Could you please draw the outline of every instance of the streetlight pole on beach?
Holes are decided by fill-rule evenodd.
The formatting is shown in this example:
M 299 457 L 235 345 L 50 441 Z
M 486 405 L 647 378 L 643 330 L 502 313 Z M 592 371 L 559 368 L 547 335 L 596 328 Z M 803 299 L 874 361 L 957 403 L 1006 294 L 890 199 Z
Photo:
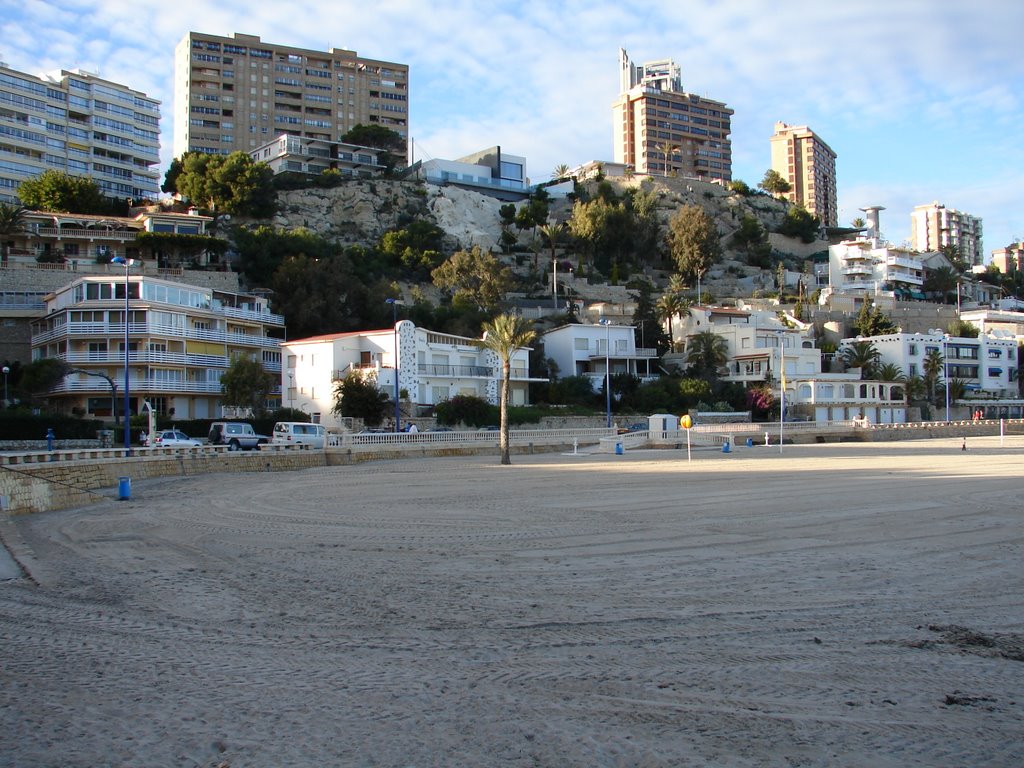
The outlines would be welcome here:
M 387 298 L 386 303 L 391 305 L 393 310 L 394 352 L 394 391 L 395 417 L 394 430 L 396 433 L 401 431 L 400 418 L 400 410 L 399 369 L 398 338 L 397 319 L 397 306 L 403 302 L 399 299 L 393 298 Z
M 111 259 L 111 263 L 123 265 L 125 269 L 124 292 L 124 394 L 124 432 L 123 441 L 126 454 L 131 452 L 131 440 L 129 386 L 129 313 L 130 309 L 129 298 L 129 270 L 136 262 L 132 259 L 116 256 Z
M 610 327 L 611 321 L 606 318 L 601 318 L 599 322 L 606 327 L 606 380 L 605 384 L 606 392 L 606 426 L 610 429 L 612 425 L 611 408 L 610 361 Z

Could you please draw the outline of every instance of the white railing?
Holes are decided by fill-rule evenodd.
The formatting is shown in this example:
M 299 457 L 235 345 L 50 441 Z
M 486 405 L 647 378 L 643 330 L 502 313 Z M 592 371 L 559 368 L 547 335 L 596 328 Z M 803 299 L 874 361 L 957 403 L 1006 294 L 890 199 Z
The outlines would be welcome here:
M 359 433 L 339 435 L 328 435 L 327 447 L 332 448 L 352 449 L 445 447 L 499 445 L 500 431 L 482 430 L 477 431 L 428 432 L 412 433 Z M 615 430 L 606 428 L 591 428 L 587 429 L 554 429 L 510 430 L 510 444 L 515 446 L 534 445 L 569 445 L 575 441 L 579 444 L 597 444 L 602 438 L 615 434 Z
M 199 329 L 148 323 L 129 323 L 129 336 L 172 337 L 241 345 L 278 348 L 281 344 L 279 339 L 251 334 L 231 333 L 224 331 L 208 329 Z M 99 336 L 124 337 L 124 324 L 116 323 L 91 323 L 71 322 L 56 327 L 44 332 L 33 334 L 33 343 L 41 343 L 63 338 L 67 336 Z

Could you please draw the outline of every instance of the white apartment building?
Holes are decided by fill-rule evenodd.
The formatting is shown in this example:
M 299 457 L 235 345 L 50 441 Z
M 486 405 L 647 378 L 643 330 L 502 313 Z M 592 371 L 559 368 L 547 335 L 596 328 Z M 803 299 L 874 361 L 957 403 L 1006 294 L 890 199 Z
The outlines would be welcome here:
M 252 358 L 276 376 L 281 372 L 280 341 L 284 334 L 284 317 L 269 312 L 265 298 L 225 292 L 131 273 L 126 277 L 123 271 L 119 274 L 84 276 L 46 297 L 45 316 L 32 322 L 32 360 L 59 359 L 76 369 L 47 395 L 57 410 L 100 419 L 114 414 L 110 381 L 118 386 L 118 398 L 122 397 L 126 361 L 128 370 L 130 412 L 139 413 L 144 400 L 155 412 L 183 419 L 220 417 L 221 393 L 220 378 L 236 357 Z M 279 406 L 280 393 L 273 391 L 266 405 L 272 409 Z M 125 325 L 126 305 L 128 316 L 127 339 Z
M 787 379 L 786 407 L 787 419 L 791 415 L 804 417 L 816 422 L 841 421 L 864 419 L 873 424 L 905 423 L 907 419 L 907 407 L 904 388 L 901 383 L 869 380 L 861 380 L 858 373 L 821 374 L 810 377 L 797 377 L 792 380 Z
M 763 382 L 770 374 L 777 386 L 783 362 L 787 379 L 821 373 L 821 355 L 810 335 L 810 326 L 798 323 L 784 324 L 774 312 L 726 307 L 693 306 L 689 315 L 673 318 L 673 342 L 679 341 L 688 353 L 694 335 L 710 330 L 725 339 L 728 349 L 728 361 L 722 375 L 723 379 L 748 385 Z
M 1017 242 L 1006 247 L 993 250 L 991 256 L 991 262 L 1003 275 L 1011 275 L 1024 270 L 1024 242 Z
M 1018 390 L 1018 378 L 1017 341 L 1009 334 L 1000 332 L 980 334 L 978 338 L 950 337 L 937 329 L 929 333 L 899 333 L 867 338 L 879 352 L 881 364 L 891 363 L 899 366 L 905 376 L 923 376 L 925 372 L 924 361 L 929 352 L 936 351 L 944 358 L 944 379 L 963 379 L 967 391 L 997 397 L 1016 397 Z M 841 345 L 849 345 L 859 339 L 844 339 Z
M 948 208 L 936 201 L 929 204 L 915 206 L 911 214 L 911 247 L 919 252 L 937 251 L 946 246 L 953 246 L 958 249 L 962 258 L 971 266 L 982 264 L 984 254 L 982 236 L 983 231 L 981 218 Z
M 426 181 L 436 184 L 450 184 L 475 188 L 485 193 L 500 190 L 523 194 L 516 195 L 516 199 L 520 199 L 529 189 L 529 180 L 526 175 L 526 157 L 504 153 L 500 146 L 494 146 L 455 160 L 431 159 L 422 162 L 421 171 Z
M 383 126 L 408 139 L 409 99 L 409 69 L 407 65 L 364 58 L 349 50 L 334 48 L 324 52 L 264 42 L 255 35 L 236 34 L 225 36 L 188 31 L 175 49 L 174 89 L 174 155 L 179 158 L 186 150 L 225 155 L 235 151 L 252 152 L 283 133 L 329 141 L 338 141 L 358 124 Z M 398 167 L 407 164 L 405 147 L 395 151 Z
M 371 178 L 383 174 L 387 167 L 381 160 L 384 150 L 320 139 L 315 139 L 287 134 L 281 134 L 269 142 L 248 153 L 253 161 L 266 163 L 275 175 L 287 172 L 314 175 L 320 175 L 325 171 L 332 170 L 347 178 Z
M 482 398 L 495 405 L 499 403 L 502 365 L 496 354 L 480 346 L 477 339 L 435 332 L 419 327 L 407 320 L 400 320 L 394 328 L 317 336 L 283 342 L 284 366 L 282 370 L 283 406 L 304 410 L 317 422 L 336 429 L 343 422 L 333 414 L 335 384 L 353 372 L 374 380 L 378 388 L 394 398 L 396 371 L 400 400 L 404 400 L 402 416 L 417 416 L 424 410 L 456 395 L 470 395 Z M 529 401 L 529 383 L 544 380 L 529 376 L 529 347 L 520 347 L 511 357 L 510 400 L 511 405 L 527 405 Z
M 601 391 L 608 370 L 612 376 L 622 373 L 634 375 L 643 381 L 655 379 L 660 375 L 656 369 L 658 358 L 656 350 L 651 348 L 637 348 L 634 326 L 607 322 L 594 324 L 568 324 L 550 330 L 543 334 L 544 355 L 556 363 L 561 377 L 584 376 L 589 378 L 595 391 Z
M 823 226 L 837 227 L 838 215 L 836 172 L 836 154 L 825 142 L 806 126 L 792 126 L 782 122 L 776 122 L 774 135 L 770 138 L 771 152 L 771 168 L 779 173 L 791 186 L 791 191 L 784 196 L 793 202 L 803 205 L 808 212 L 818 217 Z
M 17 190 L 21 182 L 53 169 L 75 176 L 91 176 L 105 196 L 118 199 L 155 199 L 159 196 L 160 102 L 143 93 L 82 70 L 62 70 L 54 74 L 36 76 L 17 71 L 0 64 L 0 202 L 18 203 Z

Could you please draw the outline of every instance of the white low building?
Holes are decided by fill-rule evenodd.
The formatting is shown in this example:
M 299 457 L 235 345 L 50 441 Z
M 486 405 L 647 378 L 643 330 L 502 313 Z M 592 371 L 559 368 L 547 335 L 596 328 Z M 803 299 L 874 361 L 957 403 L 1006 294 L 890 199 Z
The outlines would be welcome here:
M 897 365 L 905 376 L 924 376 L 924 360 L 930 352 L 937 351 L 944 360 L 944 378 L 964 380 L 967 391 L 997 397 L 1015 397 L 1018 392 L 1017 342 L 1011 335 L 1003 333 L 979 334 L 978 338 L 952 337 L 936 330 L 925 334 L 918 333 L 912 334 L 901 333 L 870 337 L 862 340 L 871 342 L 879 353 L 881 364 L 891 363 Z M 853 344 L 859 339 L 844 339 L 841 346 Z
M 403 417 L 420 415 L 423 410 L 457 395 L 473 395 L 498 405 L 502 372 L 500 357 L 480 345 L 477 339 L 435 332 L 419 327 L 407 320 L 401 320 L 394 328 L 317 336 L 282 343 L 283 363 L 282 376 L 283 406 L 304 410 L 316 421 L 331 427 L 341 427 L 342 421 L 333 414 L 335 384 L 354 371 L 373 379 L 382 391 L 394 397 L 396 370 L 399 395 L 403 403 Z M 529 404 L 529 383 L 547 379 L 531 379 L 529 375 L 529 347 L 520 347 L 511 357 L 510 400 L 511 405 Z
M 585 376 L 590 378 L 595 391 L 599 391 L 609 370 L 612 376 L 622 373 L 634 375 L 644 381 L 658 378 L 656 350 L 636 347 L 634 326 L 608 322 L 595 324 L 566 324 L 543 333 L 544 355 L 557 365 L 560 377 Z

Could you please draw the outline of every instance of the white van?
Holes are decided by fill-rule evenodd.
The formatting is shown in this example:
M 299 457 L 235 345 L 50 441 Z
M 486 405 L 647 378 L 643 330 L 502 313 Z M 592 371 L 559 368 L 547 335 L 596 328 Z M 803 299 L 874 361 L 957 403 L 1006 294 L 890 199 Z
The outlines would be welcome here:
M 303 422 L 276 422 L 273 429 L 272 444 L 296 445 L 308 445 L 314 448 L 324 448 L 326 441 L 326 430 L 323 425 Z

